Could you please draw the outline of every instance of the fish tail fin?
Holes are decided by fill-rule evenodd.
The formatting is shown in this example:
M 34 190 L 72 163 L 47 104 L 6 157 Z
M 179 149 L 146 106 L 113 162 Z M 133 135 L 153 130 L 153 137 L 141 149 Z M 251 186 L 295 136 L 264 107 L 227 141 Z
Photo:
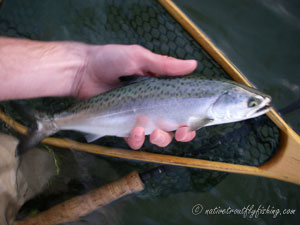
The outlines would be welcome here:
M 29 132 L 27 136 L 24 136 L 20 138 L 19 143 L 16 150 L 16 156 L 19 156 L 25 153 L 30 149 L 38 144 L 42 139 L 55 133 L 59 130 L 53 118 L 49 117 L 50 116 L 38 117 L 36 116 L 35 124 L 29 129 Z

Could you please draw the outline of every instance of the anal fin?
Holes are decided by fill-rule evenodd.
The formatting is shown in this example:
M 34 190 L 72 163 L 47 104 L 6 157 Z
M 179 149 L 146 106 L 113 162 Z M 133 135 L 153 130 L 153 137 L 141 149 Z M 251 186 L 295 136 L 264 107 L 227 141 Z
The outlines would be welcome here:
M 99 134 L 86 133 L 85 135 L 84 135 L 86 140 L 87 140 L 88 143 L 92 142 L 104 136 L 105 135 Z

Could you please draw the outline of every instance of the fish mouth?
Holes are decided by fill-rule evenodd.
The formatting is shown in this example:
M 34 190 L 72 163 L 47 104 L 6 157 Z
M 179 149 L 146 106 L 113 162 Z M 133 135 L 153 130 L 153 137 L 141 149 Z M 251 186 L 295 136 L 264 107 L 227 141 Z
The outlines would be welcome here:
M 266 97 L 257 108 L 252 111 L 248 114 L 249 118 L 257 117 L 258 116 L 262 115 L 266 113 L 270 110 L 271 107 L 269 103 L 271 102 L 271 97 Z
M 263 107 L 256 110 L 255 113 L 256 114 L 258 114 L 263 113 L 261 114 L 268 112 L 270 109 L 270 105 L 268 104 L 264 106 Z

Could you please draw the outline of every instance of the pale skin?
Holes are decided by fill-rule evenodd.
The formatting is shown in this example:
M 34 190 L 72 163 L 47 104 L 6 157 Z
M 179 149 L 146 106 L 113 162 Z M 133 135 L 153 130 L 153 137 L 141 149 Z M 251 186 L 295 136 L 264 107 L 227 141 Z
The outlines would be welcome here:
M 122 85 L 118 77 L 131 75 L 152 76 L 177 76 L 189 74 L 196 68 L 197 64 L 196 60 L 182 60 L 156 54 L 138 45 L 90 45 L 74 42 L 43 42 L 20 39 L 0 37 L 0 100 L 8 100 L 52 96 L 58 97 L 63 96 L 72 96 L 76 98 L 83 99 L 91 97 Z M 145 138 L 144 127 L 138 126 L 131 131 L 130 137 L 125 139 L 131 148 L 137 150 L 143 145 Z M 150 138 L 151 143 L 161 147 L 167 146 L 171 141 L 173 137 L 173 133 L 157 129 L 151 133 Z M 189 131 L 189 127 L 180 127 L 175 133 L 175 140 L 182 142 L 187 142 L 192 140 L 195 136 L 195 131 Z

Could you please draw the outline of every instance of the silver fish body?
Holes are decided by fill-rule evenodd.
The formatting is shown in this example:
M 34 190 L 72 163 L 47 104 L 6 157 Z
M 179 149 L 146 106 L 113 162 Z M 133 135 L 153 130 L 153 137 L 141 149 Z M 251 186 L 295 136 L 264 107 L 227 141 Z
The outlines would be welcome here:
M 158 128 L 168 131 L 172 131 L 182 126 L 189 126 L 193 131 L 205 126 L 209 126 L 218 124 L 234 122 L 251 118 L 262 115 L 269 110 L 268 104 L 271 100 L 271 97 L 260 92 L 255 89 L 227 80 L 213 80 L 199 77 L 189 76 L 188 77 L 172 78 L 152 78 L 115 89 L 78 103 L 65 111 L 37 121 L 38 129 L 32 133 L 29 143 L 22 146 L 26 148 L 37 143 L 43 138 L 55 133 L 60 130 L 74 130 L 86 133 L 87 141 L 92 141 L 103 136 L 108 136 L 128 137 L 131 131 L 134 127 L 141 126 L 145 128 L 145 134 L 148 135 L 154 130 Z
M 135 83 L 97 96 L 82 102 L 72 107 L 65 112 L 53 116 L 55 125 L 58 130 L 74 130 L 90 134 L 87 138 L 89 142 L 105 135 L 123 137 L 128 137 L 132 129 L 137 126 L 141 126 L 145 128 L 145 134 L 147 135 L 158 128 L 168 131 L 172 131 L 182 126 L 188 126 L 195 130 L 203 126 L 207 126 L 238 121 L 254 117 L 265 113 L 267 109 L 257 113 L 255 112 L 270 102 L 270 97 L 254 89 L 240 85 L 231 81 L 203 79 L 197 77 L 185 78 L 152 78 L 145 81 Z M 234 116 L 229 115 L 231 110 L 242 110 L 243 114 Z M 251 99 L 258 102 L 253 109 L 248 106 Z M 239 109 L 239 104 L 244 104 L 244 109 Z M 251 110 L 255 113 L 246 115 L 245 111 L 250 113 Z M 222 105 L 226 101 L 226 106 Z

